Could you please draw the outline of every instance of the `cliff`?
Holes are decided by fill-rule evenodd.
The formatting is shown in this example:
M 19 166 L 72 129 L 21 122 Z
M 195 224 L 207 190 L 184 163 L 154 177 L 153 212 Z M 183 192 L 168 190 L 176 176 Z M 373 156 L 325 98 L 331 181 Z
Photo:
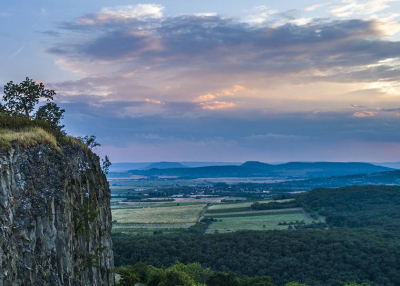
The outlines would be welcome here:
M 72 143 L 56 148 L 41 144 L 28 148 L 14 144 L 9 148 L 0 152 L 0 285 L 8 286 L 25 285 L 88 285 L 93 286 L 114 285 L 114 271 L 111 234 L 110 190 L 106 179 L 101 170 L 98 156 L 86 148 Z

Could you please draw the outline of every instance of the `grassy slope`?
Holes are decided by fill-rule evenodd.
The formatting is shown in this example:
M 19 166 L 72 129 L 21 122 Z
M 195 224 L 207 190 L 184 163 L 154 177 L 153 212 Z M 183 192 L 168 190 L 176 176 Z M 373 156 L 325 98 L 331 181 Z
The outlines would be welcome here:
M 48 122 L 37 120 L 32 120 L 22 117 L 14 117 L 3 114 L 0 113 L 0 150 L 9 149 L 14 143 L 27 148 L 44 144 L 59 151 L 61 150 L 58 144 L 78 145 L 84 148 L 87 148 L 81 141 L 62 132 L 57 131 L 51 128 Z
M 51 134 L 47 132 L 43 129 L 39 127 L 29 127 L 21 130 L 16 131 L 8 129 L 0 129 L 0 149 L 6 149 L 11 148 L 13 142 L 19 145 L 27 148 L 30 147 L 42 144 L 46 144 L 55 149 L 60 151 L 60 149 L 57 145 L 57 141 L 55 137 Z

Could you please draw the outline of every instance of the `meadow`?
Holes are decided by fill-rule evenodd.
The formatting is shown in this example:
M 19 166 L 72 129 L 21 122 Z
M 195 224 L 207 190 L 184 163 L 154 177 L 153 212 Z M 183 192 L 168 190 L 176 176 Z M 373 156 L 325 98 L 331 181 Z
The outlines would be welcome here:
M 312 223 L 313 219 L 301 209 L 283 209 L 285 210 L 271 211 L 254 211 L 249 216 L 249 212 L 245 212 L 225 215 L 212 216 L 218 221 L 213 222 L 208 228 L 206 232 L 210 234 L 218 232 L 219 233 L 233 232 L 245 230 L 279 230 L 288 229 L 288 223 L 296 224 L 296 222 Z
M 245 230 L 262 230 L 289 229 L 291 225 L 308 224 L 314 221 L 302 208 L 292 208 L 261 210 L 252 210 L 251 205 L 256 202 L 263 204 L 288 202 L 292 200 L 254 200 L 223 203 L 218 202 L 208 203 L 192 201 L 193 202 L 176 202 L 147 205 L 137 206 L 139 205 L 127 205 L 115 207 L 112 211 L 113 217 L 113 229 L 114 233 L 124 233 L 146 235 L 162 234 L 164 235 L 181 233 L 200 223 L 201 219 L 214 219 L 204 227 L 204 233 L 221 233 Z
M 117 209 L 112 211 L 114 221 L 120 224 L 165 224 L 188 223 L 195 223 L 199 219 L 199 215 L 206 205 L 207 204 L 198 204 L 194 205 L 189 205 L 166 207 L 158 207 L 122 209 Z

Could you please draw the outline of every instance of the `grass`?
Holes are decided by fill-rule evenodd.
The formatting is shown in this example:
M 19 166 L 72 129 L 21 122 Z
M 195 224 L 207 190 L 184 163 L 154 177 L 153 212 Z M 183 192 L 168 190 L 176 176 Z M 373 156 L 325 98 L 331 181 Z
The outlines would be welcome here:
M 292 201 L 292 199 L 287 199 L 285 200 L 255 200 L 242 202 L 226 203 L 217 204 L 213 205 L 208 209 L 207 213 L 222 213 L 235 212 L 246 211 L 250 211 L 251 209 L 250 207 L 253 203 L 258 202 L 261 204 L 265 204 L 277 202 L 275 203 L 281 203 L 289 201 Z
M 113 220 L 118 222 L 120 224 L 166 224 L 189 223 L 195 223 L 206 204 L 201 204 L 197 205 L 194 205 L 163 207 L 146 208 L 138 209 L 116 209 L 112 211 Z
M 203 207 L 205 203 L 203 202 L 173 202 L 169 203 L 165 203 L 157 205 L 156 207 L 168 207 L 179 206 L 177 205 L 182 206 L 186 206 L 199 205 L 203 205 Z
M 250 206 L 246 207 L 231 208 L 217 209 L 210 209 L 206 212 L 212 214 L 218 214 L 222 213 L 223 214 L 233 212 L 238 212 L 247 211 L 251 210 Z
M 214 218 L 218 219 L 224 217 L 235 217 L 256 216 L 265 215 L 294 214 L 302 213 L 305 211 L 301 208 L 291 208 L 287 209 L 282 209 L 262 210 L 259 211 L 249 210 L 238 212 L 214 213 L 211 213 L 207 212 L 205 216 Z
M 262 212 L 254 212 L 259 215 L 252 216 L 248 216 L 245 211 L 241 216 L 221 217 L 213 217 L 217 219 L 217 221 L 212 223 L 208 228 L 206 233 L 213 233 L 217 232 L 222 233 L 239 231 L 244 230 L 278 230 L 287 229 L 289 226 L 279 225 L 279 223 L 287 222 L 287 223 L 299 221 L 303 221 L 306 223 L 312 223 L 313 219 L 306 213 L 301 209 L 284 209 L 282 210 L 273 210 L 268 213 Z
M 58 151 L 61 151 L 60 147 L 57 145 L 57 141 L 54 135 L 51 134 L 39 127 L 29 127 L 20 130 L 0 129 L 0 149 L 7 149 L 11 147 L 14 142 L 21 146 L 27 148 L 43 144 L 49 145 L 52 148 Z
M 183 229 L 187 229 L 196 223 L 176 223 L 160 224 L 156 223 L 152 224 L 120 224 L 116 223 L 118 224 L 114 224 L 112 229 L 113 233 L 123 233 L 133 235 L 153 235 L 155 231 L 161 232 L 165 235 L 174 234 L 180 233 L 178 232 Z
M 79 146 L 84 148 L 88 148 L 85 144 L 76 138 L 69 136 L 62 132 L 55 130 L 50 126 L 49 122 L 36 119 L 32 119 L 21 116 L 12 116 L 4 114 L 0 112 L 0 149 L 6 149 L 11 148 L 12 144 L 15 143 L 26 148 L 43 144 L 47 144 L 54 149 L 61 151 L 61 149 L 57 143 L 70 145 L 71 146 Z

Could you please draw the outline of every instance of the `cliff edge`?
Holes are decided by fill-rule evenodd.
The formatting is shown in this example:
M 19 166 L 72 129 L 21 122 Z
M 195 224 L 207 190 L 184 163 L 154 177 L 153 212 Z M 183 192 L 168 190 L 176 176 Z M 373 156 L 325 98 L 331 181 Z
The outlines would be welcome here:
M 93 286 L 114 285 L 114 269 L 111 234 L 110 190 L 106 179 L 101 169 L 98 156 L 88 149 L 78 144 L 66 144 L 57 148 L 42 144 L 27 148 L 14 143 L 11 148 L 0 151 L 0 285 L 8 286 L 25 285 L 88 285 Z

